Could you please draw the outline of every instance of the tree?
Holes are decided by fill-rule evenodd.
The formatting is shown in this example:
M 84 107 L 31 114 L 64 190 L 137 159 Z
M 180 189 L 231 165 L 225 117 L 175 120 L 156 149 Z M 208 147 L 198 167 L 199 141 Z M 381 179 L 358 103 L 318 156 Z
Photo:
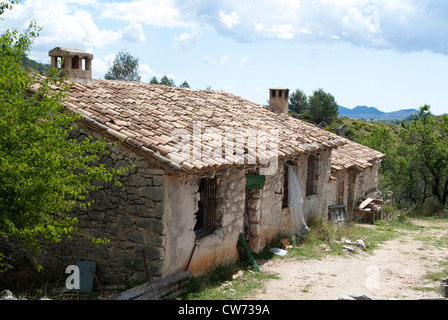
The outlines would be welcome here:
M 423 190 L 420 196 L 421 202 L 424 202 L 427 197 L 435 197 L 440 204 L 445 205 L 448 197 L 448 115 L 444 115 L 439 118 L 434 117 L 430 111 L 430 106 L 426 105 L 421 107 L 419 113 L 412 117 L 412 122 L 406 123 L 402 122 L 402 129 L 400 133 L 400 137 L 403 142 L 400 149 L 402 157 L 409 159 L 412 163 L 413 173 L 419 175 L 423 185 Z
M 119 171 L 98 164 L 102 156 L 106 154 L 106 143 L 102 140 L 94 141 L 90 138 L 81 142 L 69 138 L 69 133 L 80 116 L 66 109 L 63 103 L 68 87 L 64 87 L 64 79 L 59 79 L 57 69 L 50 70 L 45 78 L 29 73 L 22 65 L 21 58 L 29 49 L 40 30 L 33 21 L 27 30 L 21 34 L 16 30 L 7 30 L 0 37 L 0 135 L 0 235 L 1 239 L 16 238 L 21 240 L 36 253 L 40 252 L 39 239 L 43 237 L 57 243 L 64 237 L 70 237 L 76 230 L 77 219 L 69 215 L 75 207 L 84 208 L 90 204 L 84 200 L 87 194 L 99 188 L 95 182 L 102 181 L 112 181 Z M 0 271 L 12 267 L 0 246 Z M 15 2 L 0 4 L 0 14 Z
M 123 50 L 121 50 L 116 57 L 112 65 L 109 69 L 104 78 L 107 80 L 133 81 L 139 82 L 141 78 L 138 73 L 138 69 L 139 65 L 138 58 L 133 57 L 131 54 Z
M 166 75 L 162 77 L 159 83 L 160 85 L 164 85 L 172 87 L 175 87 L 175 84 L 173 80 L 169 78 Z
M 190 88 L 190 86 L 186 80 L 180 85 L 180 87 L 185 88 Z
M 148 82 L 151 84 L 159 85 L 163 85 L 171 87 L 176 87 L 175 83 L 172 79 L 165 75 L 161 78 L 160 82 L 155 76 Z M 190 87 L 187 81 L 185 81 L 179 86 L 182 87 Z
M 321 89 L 317 89 L 319 90 L 314 91 L 312 95 L 308 98 L 309 107 L 305 115 L 312 123 L 318 124 L 323 121 L 324 121 L 329 125 L 337 118 L 338 114 L 338 105 L 336 102 L 334 97 L 330 94 Z
M 150 81 L 149 83 L 152 84 L 158 85 L 159 84 L 158 80 L 154 75 L 153 77 Z
M 302 90 L 298 89 L 290 95 L 290 107 L 289 107 L 291 111 L 297 114 L 302 114 L 306 111 L 308 110 L 308 99 L 306 95 Z

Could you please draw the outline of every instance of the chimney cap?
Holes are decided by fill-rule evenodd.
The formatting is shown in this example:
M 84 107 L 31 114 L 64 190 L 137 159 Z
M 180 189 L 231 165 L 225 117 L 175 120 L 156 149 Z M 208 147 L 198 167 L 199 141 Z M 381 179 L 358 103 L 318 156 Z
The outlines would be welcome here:
M 86 51 L 78 49 L 74 49 L 62 47 L 55 47 L 55 48 L 49 51 L 49 56 L 69 56 L 71 57 L 78 56 L 81 58 L 93 59 L 93 54 L 87 53 Z

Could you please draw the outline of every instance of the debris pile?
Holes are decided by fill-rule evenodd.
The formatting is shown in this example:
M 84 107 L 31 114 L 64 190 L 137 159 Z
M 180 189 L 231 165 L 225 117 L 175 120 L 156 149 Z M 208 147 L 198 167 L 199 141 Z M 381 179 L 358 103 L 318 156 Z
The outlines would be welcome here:
M 367 243 L 366 242 L 366 238 L 363 239 L 365 240 L 359 239 L 353 242 L 349 239 L 344 237 L 339 240 L 344 244 L 345 244 L 342 248 L 344 252 L 355 252 L 355 250 L 352 246 L 348 246 L 348 245 L 352 245 L 362 249 L 363 250 L 364 250 L 371 244 Z
M 383 200 L 370 198 L 365 198 L 360 200 L 363 201 L 355 208 L 353 212 L 354 216 L 354 220 L 360 222 L 368 222 L 372 223 L 377 220 L 382 220 L 382 212 Z

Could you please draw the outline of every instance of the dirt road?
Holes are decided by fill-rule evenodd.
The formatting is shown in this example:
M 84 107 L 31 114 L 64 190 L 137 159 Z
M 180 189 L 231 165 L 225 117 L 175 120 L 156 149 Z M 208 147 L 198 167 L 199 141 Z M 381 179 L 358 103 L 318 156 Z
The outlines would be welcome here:
M 328 256 L 319 260 L 299 261 L 292 259 L 275 259 L 261 264 L 261 268 L 278 275 L 280 279 L 269 280 L 265 283 L 263 288 L 249 298 L 256 300 L 334 300 L 344 296 L 353 295 L 367 295 L 382 299 L 417 299 L 440 298 L 439 281 L 428 280 L 425 276 L 431 272 L 439 272 L 447 269 L 446 264 L 448 260 L 448 223 L 429 222 L 421 220 L 413 220 L 413 224 L 426 226 L 418 231 L 407 231 L 406 234 L 394 240 L 386 242 L 376 249 L 373 254 L 358 250 L 357 254 L 349 253 L 342 256 Z M 443 240 L 443 245 L 438 244 L 437 239 Z M 445 262 L 445 266 L 441 266 L 439 262 Z

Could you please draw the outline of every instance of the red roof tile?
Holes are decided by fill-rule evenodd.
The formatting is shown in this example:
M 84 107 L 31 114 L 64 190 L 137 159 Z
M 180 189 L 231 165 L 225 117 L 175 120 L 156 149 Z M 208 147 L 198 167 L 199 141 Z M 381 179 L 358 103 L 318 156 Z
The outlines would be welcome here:
M 123 141 L 134 148 L 139 148 L 152 156 L 176 169 L 186 171 L 217 168 L 233 165 L 236 154 L 226 159 L 224 154 L 216 159 L 195 159 L 178 154 L 173 154 L 177 142 L 171 137 L 176 130 L 183 130 L 193 141 L 195 121 L 201 124 L 203 135 L 209 129 L 219 129 L 224 140 L 226 129 L 236 133 L 236 139 L 242 138 L 238 130 L 247 130 L 251 135 L 260 131 L 273 134 L 276 129 L 278 133 L 278 154 L 269 149 L 263 153 L 267 156 L 276 156 L 290 158 L 295 157 L 302 153 L 310 153 L 317 152 L 325 148 L 333 148 L 346 143 L 345 139 L 287 115 L 274 113 L 266 107 L 226 92 L 173 87 L 141 83 L 104 80 L 93 80 L 93 84 L 84 84 L 76 83 L 68 93 L 69 99 L 66 106 L 79 112 L 86 119 L 99 128 L 107 128 L 107 133 Z M 202 143 L 202 150 L 209 144 Z M 226 148 L 223 144 L 222 148 L 223 154 Z M 212 138 L 216 138 L 216 134 L 211 134 Z M 248 155 L 247 148 L 244 154 Z

